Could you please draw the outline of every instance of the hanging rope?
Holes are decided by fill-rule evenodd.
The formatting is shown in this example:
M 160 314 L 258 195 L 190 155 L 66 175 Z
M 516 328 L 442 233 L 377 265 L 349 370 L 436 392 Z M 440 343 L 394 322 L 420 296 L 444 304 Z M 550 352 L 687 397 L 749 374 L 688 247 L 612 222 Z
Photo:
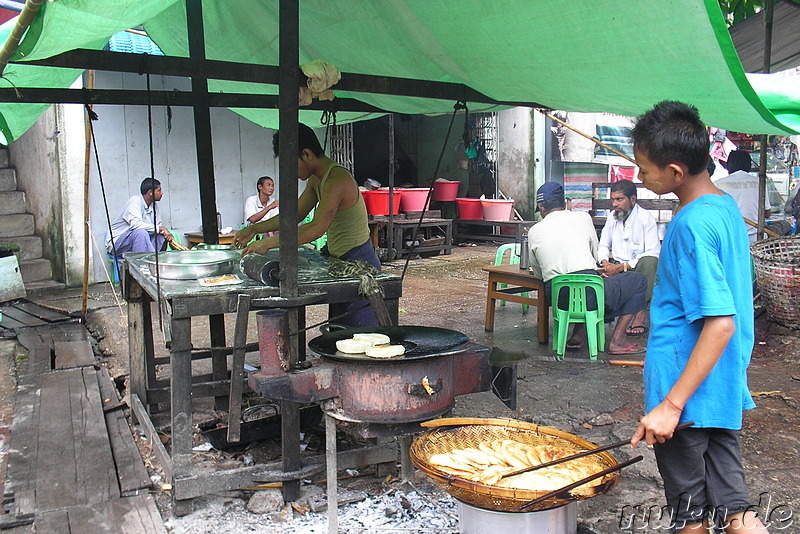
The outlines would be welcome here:
M 449 142 L 449 138 L 451 133 L 455 117 L 458 111 L 463 109 L 468 114 L 468 108 L 465 101 L 456 101 L 454 108 L 445 138 L 436 165 L 428 194 L 417 224 L 412 235 L 411 244 L 403 269 L 400 280 L 404 279 L 417 239 L 426 210 L 423 208 L 430 205 L 433 189 L 433 182 L 438 174 L 444 154 Z M 465 123 L 465 133 L 467 128 Z

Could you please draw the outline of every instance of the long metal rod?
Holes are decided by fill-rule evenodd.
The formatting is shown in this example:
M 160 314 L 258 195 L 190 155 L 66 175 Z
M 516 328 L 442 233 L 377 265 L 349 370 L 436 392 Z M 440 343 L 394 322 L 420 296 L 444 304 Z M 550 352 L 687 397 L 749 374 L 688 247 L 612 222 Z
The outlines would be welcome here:
M 769 140 L 768 135 L 764 134 L 760 136 L 759 186 L 758 184 L 758 212 L 757 231 L 756 235 L 758 240 L 763 239 L 765 228 L 765 220 L 763 207 L 766 202 L 766 188 L 768 156 L 768 144 Z M 773 27 L 774 9 L 774 0 L 766 0 L 763 11 L 765 33 L 764 40 L 763 72 L 768 74 L 771 70 L 771 54 Z

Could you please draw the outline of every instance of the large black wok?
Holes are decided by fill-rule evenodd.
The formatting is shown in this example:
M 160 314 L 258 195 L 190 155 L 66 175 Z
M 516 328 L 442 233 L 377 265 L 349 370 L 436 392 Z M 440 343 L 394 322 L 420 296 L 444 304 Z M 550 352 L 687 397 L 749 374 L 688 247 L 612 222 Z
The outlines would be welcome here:
M 308 344 L 309 348 L 317 354 L 337 360 L 353 362 L 394 363 L 406 362 L 410 360 L 456 354 L 464 351 L 469 340 L 467 336 L 459 332 L 442 328 L 418 326 L 375 326 L 369 327 L 346 328 L 337 330 L 332 329 L 313 339 Z M 407 351 L 402 356 L 386 359 L 378 359 L 369 357 L 364 354 L 349 354 L 336 351 L 336 341 L 350 338 L 356 333 L 378 333 L 386 335 L 391 339 L 391 344 L 403 345 Z

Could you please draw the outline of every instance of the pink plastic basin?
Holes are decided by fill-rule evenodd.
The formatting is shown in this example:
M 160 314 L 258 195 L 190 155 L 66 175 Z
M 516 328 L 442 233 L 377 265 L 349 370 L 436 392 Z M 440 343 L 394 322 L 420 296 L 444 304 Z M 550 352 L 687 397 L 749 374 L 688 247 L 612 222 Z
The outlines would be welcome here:
M 437 201 L 452 201 L 456 199 L 460 183 L 459 181 L 434 181 L 433 186 L 433 199 Z
M 427 210 L 426 203 L 430 189 L 431 188 L 403 188 L 400 203 L 400 210 L 404 212 L 417 212 Z
M 503 221 L 510 220 L 513 206 L 513 200 L 495 199 L 485 199 L 481 201 L 483 213 L 483 219 L 491 221 Z
M 459 219 L 470 220 L 483 220 L 483 210 L 480 199 L 470 198 L 456 198 L 455 200 L 458 212 Z

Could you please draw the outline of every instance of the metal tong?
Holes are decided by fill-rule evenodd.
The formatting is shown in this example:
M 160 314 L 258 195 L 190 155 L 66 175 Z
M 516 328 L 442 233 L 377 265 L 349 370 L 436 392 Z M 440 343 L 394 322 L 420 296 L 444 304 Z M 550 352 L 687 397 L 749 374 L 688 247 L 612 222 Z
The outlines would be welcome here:
M 549 492 L 542 496 L 528 502 L 520 506 L 518 510 L 523 511 L 541 502 L 569 491 L 586 483 L 633 464 L 640 461 L 644 458 L 640 455 L 625 462 L 623 462 L 558 489 Z M 516 475 L 536 470 L 582 457 L 616 448 L 624 445 L 630 443 L 630 440 L 623 440 L 601 447 L 559 459 L 505 474 L 502 478 Z M 676 426 L 675 430 L 682 430 L 690 427 L 694 425 L 694 421 L 689 421 Z
M 617 448 L 630 443 L 630 440 L 623 440 L 593 449 L 583 451 L 579 453 L 533 466 L 528 467 L 507 473 L 502 475 L 501 479 L 541 469 L 587 456 Z M 686 429 L 694 425 L 694 421 L 677 424 L 675 431 Z

